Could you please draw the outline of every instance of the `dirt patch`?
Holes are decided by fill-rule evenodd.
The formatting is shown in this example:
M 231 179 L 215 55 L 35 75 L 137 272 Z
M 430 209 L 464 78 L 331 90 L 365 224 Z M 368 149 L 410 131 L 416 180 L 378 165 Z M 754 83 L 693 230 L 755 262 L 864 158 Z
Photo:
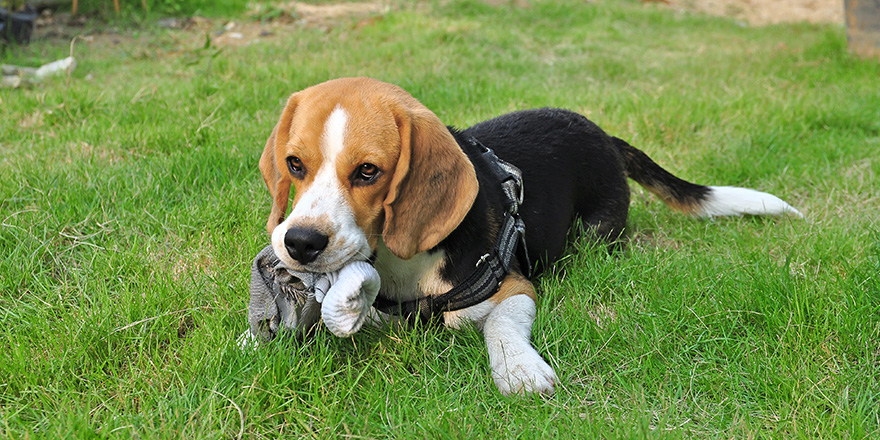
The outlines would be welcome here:
M 197 17 L 160 19 L 156 24 L 158 28 L 179 31 L 178 40 L 191 39 L 193 48 L 204 44 L 206 34 L 211 40 L 211 44 L 218 47 L 251 45 L 265 39 L 294 32 L 299 28 L 314 28 L 329 30 L 339 26 L 363 27 L 379 21 L 390 11 L 390 7 L 380 2 L 356 2 L 333 4 L 311 4 L 303 2 L 284 2 L 271 4 L 255 3 L 245 15 L 233 21 Z M 125 32 L 114 28 L 104 29 L 98 32 L 88 32 L 89 18 L 83 15 L 72 16 L 68 13 L 56 13 L 46 10 L 37 21 L 33 39 L 70 39 L 77 37 L 78 41 L 90 45 L 122 45 L 131 46 L 142 42 Z
M 372 1 L 320 4 L 293 1 L 277 3 L 255 3 L 245 15 L 238 20 L 228 21 L 196 17 L 162 19 L 157 23 L 157 27 L 180 31 L 174 38 L 188 48 L 204 45 L 206 36 L 212 45 L 218 47 L 246 46 L 294 32 L 302 27 L 329 30 L 342 25 L 357 28 L 371 25 L 383 19 L 391 9 L 386 3 Z M 833 23 L 841 25 L 844 21 L 843 3 L 839 0 L 641 0 L 646 3 L 660 3 L 676 9 L 729 17 L 757 26 L 788 22 Z M 48 10 L 38 19 L 34 39 L 55 39 L 70 40 L 77 36 L 77 45 L 140 47 L 152 41 L 146 37 L 135 38 L 131 33 L 112 28 L 94 32 L 88 32 L 88 18 L 81 15 L 73 17 L 66 13 L 53 14 Z M 490 5 L 529 8 L 530 0 L 484 0 Z
M 605 329 L 608 325 L 617 321 L 617 312 L 613 309 L 605 304 L 599 304 L 587 312 L 590 319 L 595 322 L 600 329 Z
M 759 26 L 783 23 L 803 22 L 840 24 L 844 24 L 844 9 L 842 0 L 670 0 L 661 2 L 679 8 L 713 15 L 731 17 L 741 20 L 751 25 Z
M 275 7 L 284 11 L 288 14 L 297 17 L 305 23 L 316 25 L 324 25 L 331 24 L 341 19 L 360 18 L 382 13 L 388 10 L 388 7 L 379 3 L 368 2 L 361 3 L 322 4 L 318 5 L 301 2 L 290 2 Z
M 271 5 L 259 4 L 254 6 L 240 22 L 228 22 L 223 26 L 223 30 L 216 33 L 213 43 L 218 46 L 237 46 L 248 45 L 275 34 L 288 32 L 298 26 L 329 30 L 343 23 L 352 22 L 356 28 L 371 24 L 381 19 L 391 8 L 378 2 L 363 2 L 332 4 L 312 4 L 301 2 L 288 2 Z
M 293 32 L 297 27 L 317 28 L 328 30 L 345 23 L 353 23 L 356 28 L 379 21 L 391 8 L 379 2 L 362 2 L 318 5 L 301 2 L 287 2 L 275 4 L 255 4 L 241 20 L 224 22 L 196 17 L 177 22 L 170 22 L 169 27 L 197 31 L 211 35 L 213 45 L 220 47 L 231 46 L 246 46 L 277 35 Z

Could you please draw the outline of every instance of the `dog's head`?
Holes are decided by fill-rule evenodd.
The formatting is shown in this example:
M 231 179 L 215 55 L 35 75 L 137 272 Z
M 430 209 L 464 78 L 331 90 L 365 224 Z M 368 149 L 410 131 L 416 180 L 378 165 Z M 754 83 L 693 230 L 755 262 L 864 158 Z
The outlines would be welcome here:
M 267 226 L 276 255 L 291 269 L 314 272 L 336 271 L 349 261 L 368 259 L 381 242 L 399 258 L 408 259 L 435 246 L 457 227 L 469 210 L 479 190 L 474 168 L 449 132 L 436 115 L 399 87 L 367 78 L 345 78 L 326 82 L 293 94 L 289 99 L 266 145 L 260 161 L 260 168 L 273 201 Z M 294 189 L 293 208 L 286 217 L 291 185 Z

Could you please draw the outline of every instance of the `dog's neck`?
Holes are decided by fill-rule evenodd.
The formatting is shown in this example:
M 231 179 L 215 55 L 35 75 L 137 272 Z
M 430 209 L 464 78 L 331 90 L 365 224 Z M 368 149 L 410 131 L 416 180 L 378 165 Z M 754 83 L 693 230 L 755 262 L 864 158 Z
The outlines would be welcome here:
M 438 296 L 466 281 L 476 268 L 477 263 L 493 250 L 503 218 L 503 208 L 502 201 L 505 196 L 498 183 L 492 179 L 494 175 L 482 149 L 470 142 L 456 130 L 449 129 L 476 169 L 479 180 L 480 190 L 470 211 L 456 229 L 433 249 L 416 255 L 407 261 L 398 258 L 380 242 L 376 252 L 375 266 L 382 279 L 382 286 L 378 297 L 385 300 L 403 302 L 426 296 Z

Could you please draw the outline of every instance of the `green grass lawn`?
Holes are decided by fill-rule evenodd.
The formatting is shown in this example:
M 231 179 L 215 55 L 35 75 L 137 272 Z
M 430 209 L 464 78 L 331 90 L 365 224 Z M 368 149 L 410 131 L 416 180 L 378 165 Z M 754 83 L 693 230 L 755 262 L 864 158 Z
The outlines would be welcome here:
M 410 6 L 402 0 L 374 21 L 342 21 L 329 29 L 292 25 L 248 47 L 204 48 L 205 34 L 148 28 L 120 32 L 122 41 L 78 39 L 73 48 L 80 64 L 68 81 L 61 77 L 32 88 L 0 92 L 0 438 L 231 438 L 564 438 L 878 438 L 880 426 L 880 63 L 850 57 L 841 26 L 791 25 L 756 28 L 633 1 L 531 1 L 529 7 L 492 6 L 480 1 L 448 0 Z M 555 396 L 506 398 L 493 385 L 483 340 L 477 330 L 367 329 L 349 339 L 337 339 L 324 329 L 306 344 L 274 343 L 252 354 L 237 351 L 234 339 L 245 330 L 250 260 L 269 240 L 263 226 L 271 204 L 256 163 L 288 94 L 329 78 L 369 75 L 404 87 L 450 124 L 463 127 L 511 110 L 547 106 L 575 109 L 644 151 L 676 175 L 704 184 L 747 186 L 778 195 L 802 211 L 806 217 L 699 220 L 675 214 L 638 187 L 633 188 L 628 249 L 613 256 L 587 242 L 539 281 L 539 316 L 532 334 L 537 348 L 560 376 Z M 67 55 L 70 41 L 48 40 L 4 53 L 2 62 L 34 65 Z

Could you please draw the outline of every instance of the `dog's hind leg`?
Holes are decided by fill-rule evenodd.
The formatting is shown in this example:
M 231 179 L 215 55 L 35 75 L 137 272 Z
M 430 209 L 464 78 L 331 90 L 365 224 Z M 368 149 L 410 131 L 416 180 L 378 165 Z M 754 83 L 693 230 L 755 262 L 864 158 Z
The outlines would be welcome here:
M 575 211 L 580 221 L 574 224 L 575 233 L 604 243 L 613 244 L 617 242 L 623 234 L 626 226 L 628 216 L 630 196 L 630 191 L 628 183 L 622 172 L 611 176 L 607 176 L 601 187 L 589 191 L 585 191 L 575 203 Z
M 588 234 L 590 236 L 607 243 L 615 243 L 623 235 L 626 225 L 628 214 L 629 193 L 617 200 L 608 200 L 604 206 L 585 215 L 580 220 L 580 224 L 575 226 L 581 229 L 576 231 L 580 235 Z

